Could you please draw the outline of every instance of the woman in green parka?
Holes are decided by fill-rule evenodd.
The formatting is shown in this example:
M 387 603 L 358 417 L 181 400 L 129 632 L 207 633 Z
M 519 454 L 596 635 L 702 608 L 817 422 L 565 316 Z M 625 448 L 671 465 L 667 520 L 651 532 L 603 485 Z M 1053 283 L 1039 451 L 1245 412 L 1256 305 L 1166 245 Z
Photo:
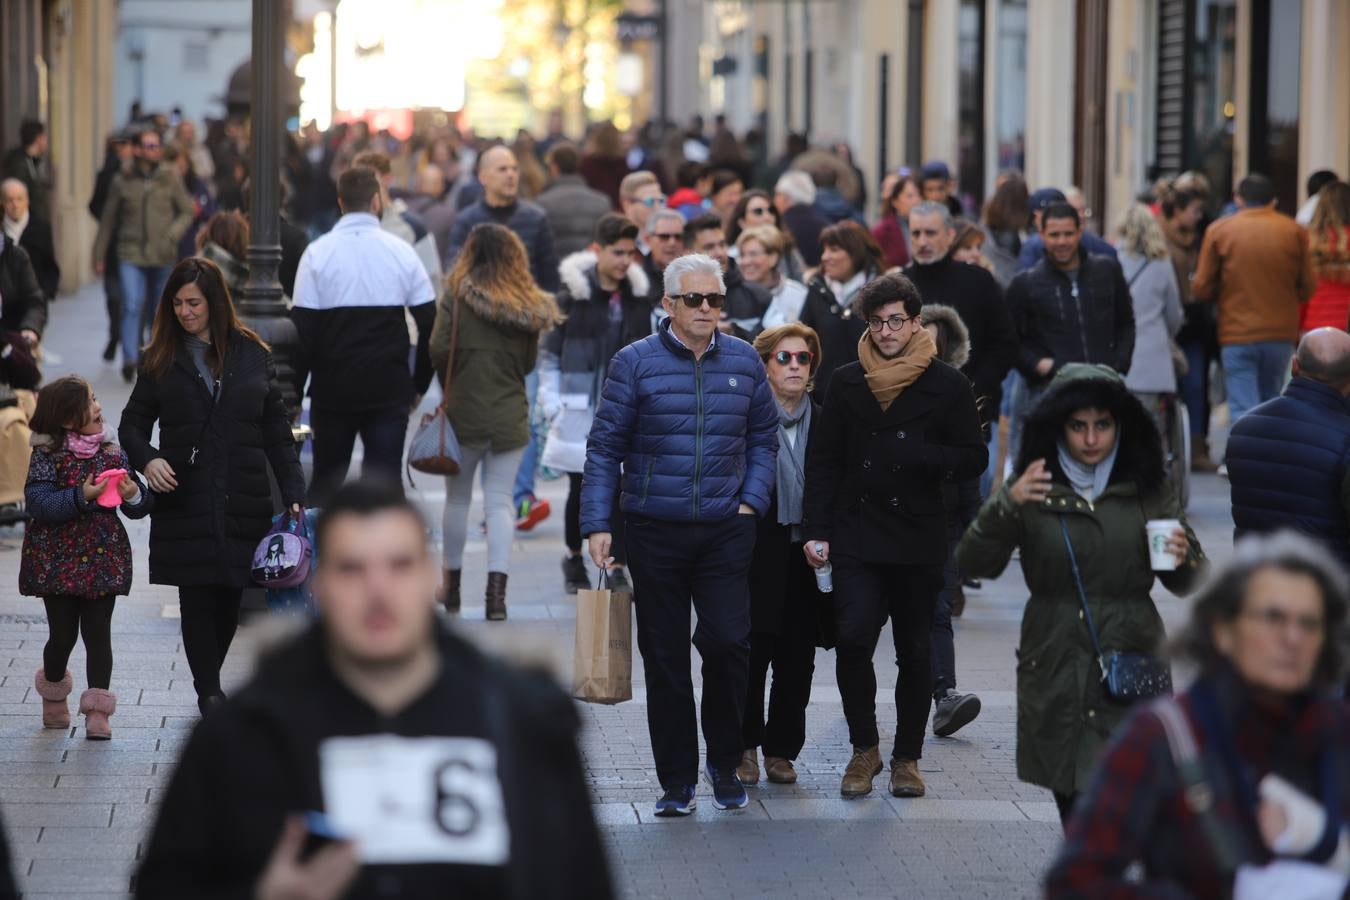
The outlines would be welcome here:
M 1164 626 L 1150 595 L 1155 576 L 1179 596 L 1196 587 L 1206 565 L 1205 557 L 1165 476 L 1160 437 L 1150 417 L 1113 369 L 1099 365 L 1067 364 L 1028 417 L 1016 469 L 1019 474 L 987 502 L 957 548 L 960 570 L 977 577 L 998 577 L 1018 547 L 1024 576 L 1031 593 L 1022 621 L 1017 658 L 1017 768 L 1019 779 L 1051 789 L 1064 820 L 1115 727 L 1131 708 L 1108 697 L 1078 597 L 1061 524 L 1063 518 L 1078 561 L 1090 610 L 1104 651 L 1158 653 L 1164 638 Z M 1157 519 L 1179 519 L 1168 546 L 1179 565 L 1174 571 L 1156 573 L 1151 569 L 1145 522 Z

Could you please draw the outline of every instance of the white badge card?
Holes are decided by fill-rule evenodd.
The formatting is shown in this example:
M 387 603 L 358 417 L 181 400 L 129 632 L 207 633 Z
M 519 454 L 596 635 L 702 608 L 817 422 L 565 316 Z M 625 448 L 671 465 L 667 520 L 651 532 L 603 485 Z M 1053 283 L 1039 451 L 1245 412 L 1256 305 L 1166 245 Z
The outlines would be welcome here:
M 583 393 L 561 393 L 560 398 L 561 408 L 565 410 L 580 411 L 586 410 L 590 408 L 590 395 Z
M 338 833 L 355 841 L 363 864 L 443 863 L 499 866 L 509 861 L 509 834 L 494 745 L 480 738 L 373 736 L 328 738 L 320 746 L 321 781 L 326 813 Z

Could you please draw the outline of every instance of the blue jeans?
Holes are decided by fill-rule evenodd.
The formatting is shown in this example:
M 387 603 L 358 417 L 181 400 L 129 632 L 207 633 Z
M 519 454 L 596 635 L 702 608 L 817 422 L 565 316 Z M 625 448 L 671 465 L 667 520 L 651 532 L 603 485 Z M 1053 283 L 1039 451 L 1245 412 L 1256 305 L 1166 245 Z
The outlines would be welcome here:
M 1266 341 L 1243 344 L 1228 345 L 1221 348 L 1221 361 L 1224 371 L 1225 387 L 1230 410 L 1230 421 L 1234 423 L 1252 408 L 1279 395 L 1290 369 L 1293 345 L 1284 341 Z
M 1207 438 L 1210 417 L 1209 398 L 1209 365 L 1208 342 L 1202 339 L 1181 344 L 1187 360 L 1188 370 L 1185 378 L 1181 380 L 1181 392 L 1187 407 L 1193 446 L 1203 449 Z
M 121 339 L 123 365 L 130 366 L 138 362 L 141 345 L 144 339 L 146 312 L 151 312 L 151 318 L 167 283 L 172 267 L 139 266 L 125 261 L 118 261 L 118 272 L 122 293 L 120 339 Z
M 534 426 L 535 404 L 539 378 L 536 370 L 528 374 L 525 383 L 528 403 L 529 441 L 525 447 L 523 456 L 516 474 L 513 490 L 513 507 L 518 512 L 522 501 L 534 496 L 535 480 L 539 454 L 537 433 Z

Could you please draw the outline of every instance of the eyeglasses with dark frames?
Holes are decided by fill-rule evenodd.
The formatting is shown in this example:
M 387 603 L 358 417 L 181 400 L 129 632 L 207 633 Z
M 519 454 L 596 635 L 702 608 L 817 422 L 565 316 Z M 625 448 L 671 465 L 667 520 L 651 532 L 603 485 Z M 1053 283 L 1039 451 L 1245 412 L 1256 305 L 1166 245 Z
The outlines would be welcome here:
M 874 333 L 881 332 L 884 327 L 893 332 L 898 332 L 902 328 L 904 324 L 916 317 L 909 317 L 897 315 L 893 315 L 884 320 L 874 317 L 870 317 L 866 320 L 869 330 Z
M 700 309 L 706 301 L 710 309 L 721 309 L 725 301 L 725 295 L 718 293 L 701 293 L 685 292 L 687 293 L 670 295 L 672 300 L 680 300 L 688 309 Z

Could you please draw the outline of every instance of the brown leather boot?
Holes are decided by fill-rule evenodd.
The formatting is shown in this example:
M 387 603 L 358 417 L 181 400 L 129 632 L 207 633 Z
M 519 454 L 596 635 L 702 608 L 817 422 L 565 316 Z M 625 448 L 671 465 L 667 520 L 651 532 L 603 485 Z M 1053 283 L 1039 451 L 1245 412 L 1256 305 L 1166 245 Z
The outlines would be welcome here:
M 454 615 L 459 615 L 461 607 L 461 596 L 460 591 L 462 570 L 451 570 L 447 569 L 442 571 L 444 576 L 440 600 L 447 613 Z
M 750 785 L 757 784 L 760 778 L 760 769 L 758 759 L 758 752 L 756 748 L 751 748 L 744 751 L 741 763 L 736 768 L 736 772 L 743 785 Z
M 489 572 L 485 596 L 486 618 L 491 621 L 498 621 L 507 619 L 506 596 L 507 573 Z
M 868 748 L 855 747 L 853 756 L 847 766 L 841 782 L 840 792 L 842 796 L 851 798 L 865 796 L 873 790 L 873 778 L 884 770 L 877 745 Z
M 764 766 L 768 782 L 779 784 L 792 784 L 797 782 L 797 774 L 791 760 L 783 758 L 765 755 L 764 760 Z
M 890 792 L 895 797 L 919 797 L 924 796 L 926 788 L 917 766 L 917 761 L 909 759 L 891 758 Z
M 1217 472 L 1218 468 L 1217 464 L 1212 461 L 1205 447 L 1201 444 L 1192 446 L 1191 468 L 1192 472 L 1211 473 Z

